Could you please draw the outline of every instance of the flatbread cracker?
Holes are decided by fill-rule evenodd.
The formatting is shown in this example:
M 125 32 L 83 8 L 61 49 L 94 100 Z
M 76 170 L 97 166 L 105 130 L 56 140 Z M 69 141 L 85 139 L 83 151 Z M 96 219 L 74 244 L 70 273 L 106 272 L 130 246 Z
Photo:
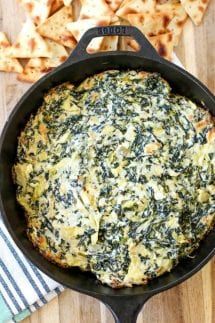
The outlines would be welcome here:
M 152 12 L 154 12 L 155 8 L 156 0 L 149 0 L 145 1 L 141 0 L 124 0 L 121 5 L 119 9 L 117 10 L 116 15 L 121 18 L 126 19 L 127 19 L 128 14 Z
M 80 19 L 85 19 L 102 17 L 107 16 L 113 16 L 114 14 L 114 13 L 104 0 L 98 0 L 94 1 L 90 0 L 81 0 L 81 5 L 82 5 L 80 13 Z
M 74 38 L 71 33 L 70 33 L 66 27 L 68 23 L 73 21 L 73 10 L 71 6 L 67 7 L 65 6 L 62 8 L 53 15 L 47 19 L 44 23 L 37 28 L 38 33 L 42 36 L 49 38 L 62 45 L 70 48 L 74 48 L 76 46 L 76 42 Z
M 140 50 L 140 46 L 137 42 L 136 40 L 131 37 L 123 37 L 123 38 L 120 44 L 120 50 L 134 51 L 138 51 Z
M 172 60 L 173 49 L 174 45 L 174 41 L 173 34 L 170 32 L 166 32 L 168 33 L 160 34 L 155 36 L 149 37 L 147 37 L 150 42 L 155 49 L 156 49 L 160 56 L 161 56 L 169 60 Z M 133 39 L 130 37 L 125 37 L 125 39 L 123 43 L 121 43 L 121 49 L 124 50 L 138 51 L 140 48 L 139 44 Z
M 27 19 L 27 20 L 24 24 L 18 36 L 16 41 L 11 47 L 8 51 L 8 56 L 18 58 L 23 58 L 44 57 L 51 57 L 51 54 L 46 43 L 42 37 L 38 34 L 33 23 L 30 19 Z
M 170 31 L 169 33 L 161 34 L 156 36 L 150 37 L 149 36 L 149 40 L 153 47 L 156 49 L 160 56 L 164 57 L 166 59 L 171 61 L 172 60 L 172 56 L 174 44 L 173 35 Z
M 153 36 L 164 33 L 168 32 L 168 26 L 170 22 L 173 18 L 173 13 L 169 12 L 156 12 L 152 13 L 134 14 L 130 14 L 126 17 L 131 25 L 136 27 L 144 34 L 148 36 Z
M 22 73 L 23 69 L 22 65 L 21 65 L 17 59 L 8 57 L 6 56 L 7 50 L 11 45 L 10 44 L 8 39 L 7 38 L 5 33 L 4 32 L 0 32 L 0 71 L 11 72 Z
M 201 22 L 202 20 L 210 0 L 181 0 L 181 3 L 183 7 L 189 16 L 192 20 L 194 24 L 198 26 Z
M 124 0 L 105 0 L 106 2 L 109 6 L 114 12 L 119 8 L 123 1 Z
M 162 4 L 160 5 L 165 4 L 172 4 L 170 5 L 175 4 L 181 3 L 180 2 L 180 0 L 156 0 L 156 6 Z
M 28 63 L 28 67 L 34 68 L 39 71 L 39 72 L 44 73 L 51 71 L 54 67 L 56 67 L 61 64 L 59 63 L 58 65 L 54 63 L 55 64 L 50 64 L 50 59 L 46 58 L 31 58 Z M 57 62 L 53 60 L 52 60 L 51 62 Z
M 118 48 L 118 38 L 120 37 L 116 36 L 107 36 L 109 37 L 105 37 L 101 45 L 100 51 L 116 51 Z
M 51 70 L 53 68 L 58 66 L 62 63 L 68 58 L 68 54 L 65 48 L 61 45 L 49 39 L 46 39 L 47 44 L 52 54 L 52 57 L 48 58 L 34 58 L 30 59 L 27 65 L 30 67 L 39 68 L 41 72 L 47 72 Z
M 52 0 L 39 0 L 41 1 L 35 0 L 17 0 L 23 7 L 26 11 L 28 15 L 29 15 L 36 25 L 38 25 L 42 23 L 48 18 L 51 8 L 51 6 Z
M 43 40 L 47 41 L 46 42 L 51 53 L 51 55 L 50 59 L 54 58 L 57 57 L 55 58 L 64 57 L 68 57 L 68 54 L 64 46 L 59 44 L 54 41 L 50 39 L 47 38 Z
M 81 8 L 81 4 L 80 0 L 73 0 L 72 4 L 73 10 L 73 15 L 74 19 L 72 20 L 77 21 L 79 19 L 80 15 Z
M 67 28 L 72 34 L 77 41 L 79 41 L 85 32 L 89 29 L 95 27 L 102 26 L 106 26 L 110 24 L 111 19 L 109 16 L 105 16 L 101 18 L 95 18 L 78 20 L 78 21 L 67 24 Z M 88 52 L 91 53 L 97 52 L 100 48 L 103 41 L 104 37 L 97 37 L 92 40 L 88 46 L 87 49 Z
M 39 80 L 41 77 L 45 75 L 45 73 L 42 73 L 39 68 L 36 68 L 28 66 L 28 64 L 27 64 L 24 69 L 24 71 L 20 74 L 18 74 L 17 79 L 20 81 L 29 83 L 33 83 Z
M 52 54 L 52 57 L 48 58 L 31 58 L 26 65 L 23 72 L 18 76 L 18 80 L 25 82 L 29 82 L 31 83 L 35 82 L 39 79 L 44 75 L 49 72 L 62 63 L 67 59 L 68 55 L 68 54 L 65 48 L 57 43 L 49 39 L 45 40 Z
M 187 20 L 188 16 L 183 7 L 179 5 L 176 12 L 175 11 L 175 15 L 171 21 L 168 26 L 168 28 L 172 33 L 173 34 L 174 46 L 177 46 L 179 42 L 182 32 L 184 25 Z
M 168 25 L 168 30 L 172 32 L 173 34 L 174 42 L 174 46 L 177 46 L 179 42 L 183 27 L 188 17 L 186 12 L 182 6 L 181 3 L 178 3 L 173 0 L 174 1 L 168 1 L 165 3 L 161 4 L 157 4 L 156 9 L 159 12 L 164 13 L 164 14 L 168 12 L 173 14 L 174 17 L 172 19 Z
M 70 6 L 73 0 L 63 0 L 65 6 Z

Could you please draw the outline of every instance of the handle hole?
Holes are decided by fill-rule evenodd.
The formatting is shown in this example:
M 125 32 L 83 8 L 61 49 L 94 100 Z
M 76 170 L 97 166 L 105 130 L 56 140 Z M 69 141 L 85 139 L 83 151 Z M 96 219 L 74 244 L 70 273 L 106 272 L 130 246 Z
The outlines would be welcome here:
M 118 50 L 129 51 L 137 52 L 140 51 L 141 47 L 138 43 L 133 37 L 127 36 L 103 36 L 101 37 L 96 37 L 91 40 L 86 50 L 88 54 L 92 54 L 100 52 L 109 51 L 114 51 Z
M 136 52 L 140 51 L 141 47 L 138 43 L 133 37 L 127 36 L 124 36 L 120 37 L 118 46 L 119 50 L 126 51 L 131 51 Z
M 118 45 L 119 43 L 119 36 L 102 36 L 100 37 L 96 37 L 91 40 L 86 50 L 88 54 L 92 54 L 100 52 L 109 51 L 115 51 L 119 49 Z

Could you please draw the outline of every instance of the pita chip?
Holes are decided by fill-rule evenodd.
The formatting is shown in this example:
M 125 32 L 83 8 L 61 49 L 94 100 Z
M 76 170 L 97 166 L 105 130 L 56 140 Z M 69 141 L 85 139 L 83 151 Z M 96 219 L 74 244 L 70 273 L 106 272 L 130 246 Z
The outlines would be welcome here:
M 167 29 L 173 33 L 174 42 L 174 46 L 177 46 L 182 32 L 183 27 L 188 17 L 186 12 L 182 6 L 181 3 L 177 3 L 173 1 L 172 2 L 168 1 L 168 2 L 162 4 L 158 4 L 156 7 L 156 9 L 158 12 L 166 14 L 167 12 L 173 14 L 173 17 L 167 27 L 169 28 Z
M 0 33 L 0 71 L 11 72 L 22 73 L 23 69 L 22 65 L 21 65 L 17 59 L 8 57 L 6 56 L 7 48 L 11 46 L 7 38 L 5 33 L 1 32 Z
M 51 0 L 39 0 L 41 1 L 35 0 L 18 0 L 18 1 L 23 7 L 34 22 L 37 26 L 38 25 L 42 23 L 48 18 L 51 8 Z
M 70 6 L 73 0 L 63 0 L 64 5 L 66 6 Z
M 37 28 L 38 33 L 42 36 L 53 40 L 58 43 L 62 45 L 70 48 L 74 48 L 76 46 L 76 42 L 74 38 L 71 33 L 70 33 L 66 27 L 67 24 L 73 21 L 73 11 L 71 6 L 67 7 L 65 6 L 51 16 L 42 24 Z
M 72 4 L 73 10 L 73 17 L 74 19 L 72 20 L 77 21 L 79 19 L 80 15 L 81 8 L 81 4 L 80 0 L 73 0 Z
M 18 58 L 22 58 L 43 57 L 49 57 L 52 55 L 51 54 L 46 43 L 42 37 L 38 34 L 33 23 L 29 18 L 24 24 L 22 29 L 19 34 L 16 41 L 11 47 L 8 51 L 8 56 Z
M 176 11 L 174 16 L 168 26 L 169 31 L 171 31 L 173 35 L 174 42 L 174 46 L 177 46 L 179 42 L 182 31 L 185 23 L 188 17 L 187 14 L 182 6 L 179 4 L 177 7 L 177 11 Z
M 164 4 L 175 4 L 180 3 L 180 0 L 156 0 L 156 6 L 158 6 Z
M 156 36 L 150 37 L 149 36 L 149 40 L 153 47 L 157 50 L 158 54 L 166 59 L 171 60 L 172 60 L 173 46 L 174 48 L 173 36 L 171 32 L 163 34 L 161 34 Z
M 23 73 L 19 74 L 18 79 L 19 80 L 24 82 L 28 82 L 32 83 L 37 81 L 38 80 L 44 75 L 52 70 L 66 60 L 68 56 L 68 54 L 65 48 L 52 40 L 46 39 L 45 40 L 49 48 L 52 55 L 50 58 L 38 58 L 40 57 L 30 59 L 24 68 L 24 69 Z
M 28 63 L 28 67 L 30 67 L 39 68 L 41 72 L 47 72 L 54 68 L 58 66 L 62 63 L 68 58 L 68 54 L 65 48 L 61 45 L 51 40 L 47 39 L 46 40 L 46 41 L 50 50 L 52 54 L 52 57 L 48 58 L 31 58 Z
M 106 0 L 106 2 L 109 6 L 114 12 L 119 8 L 123 1 L 124 0 Z
M 199 25 L 201 22 L 203 18 L 205 12 L 207 8 L 209 1 L 210 0 L 181 0 L 181 3 L 186 12 L 192 20 L 195 25 Z
M 54 58 L 55 57 L 59 58 L 60 57 L 68 57 L 68 54 L 64 46 L 57 43 L 50 39 L 47 38 L 43 40 L 47 41 L 46 42 L 49 49 L 51 53 L 51 55 L 50 59 Z
M 168 32 L 168 26 L 173 17 L 173 13 L 169 12 L 163 13 L 165 12 L 155 12 L 153 13 L 133 14 L 128 14 L 127 18 L 130 24 L 138 28 L 141 32 L 147 36 L 153 36 L 167 32 Z
M 109 16 L 113 16 L 114 14 L 110 7 L 108 5 L 104 0 L 81 0 L 81 5 L 82 5 L 80 13 L 80 19 L 87 19 L 97 17 Z
M 157 1 L 155 8 L 156 11 L 161 12 L 173 12 L 171 13 L 176 14 L 178 10 L 178 6 L 180 6 L 181 5 L 180 0 L 168 0 L 164 2 Z
M 111 18 L 112 17 L 105 17 L 105 16 L 101 18 L 95 18 L 78 20 L 78 21 L 67 24 L 67 27 L 77 41 L 79 41 L 85 32 L 89 29 L 95 27 L 102 26 L 106 26 L 110 24 Z M 103 41 L 104 37 L 95 37 L 90 43 L 87 48 L 87 52 L 92 53 L 97 52 L 100 48 Z
M 140 45 L 131 37 L 122 37 L 124 38 L 120 38 L 119 45 L 120 50 L 127 51 L 139 51 L 140 49 Z
M 149 12 L 153 12 L 155 8 L 155 5 L 156 1 L 154 0 L 149 0 L 145 1 L 141 0 L 124 0 L 121 5 L 119 9 L 117 10 L 116 15 L 120 17 L 120 18 L 127 19 L 128 14 L 143 13 Z
M 50 16 L 53 14 L 62 7 L 63 7 L 64 3 L 63 0 L 52 0 L 51 8 L 50 12 Z
M 118 48 L 118 36 L 107 36 L 109 37 L 105 37 L 101 45 L 101 46 L 100 50 L 103 51 L 116 51 Z
M 35 69 L 41 72 L 45 73 L 50 71 L 55 67 L 59 65 L 54 64 L 57 61 L 51 60 L 50 62 L 50 59 L 48 58 L 31 58 L 27 64 L 27 67 L 30 67 Z M 26 68 L 23 70 L 26 71 Z M 52 64 L 51 62 L 53 62 L 53 64 Z M 51 66 L 54 65 L 56 66 Z
M 36 68 L 28 66 L 28 64 L 24 67 L 24 71 L 20 74 L 17 77 L 18 80 L 24 82 L 33 83 L 39 80 L 45 73 L 42 73 L 39 68 Z

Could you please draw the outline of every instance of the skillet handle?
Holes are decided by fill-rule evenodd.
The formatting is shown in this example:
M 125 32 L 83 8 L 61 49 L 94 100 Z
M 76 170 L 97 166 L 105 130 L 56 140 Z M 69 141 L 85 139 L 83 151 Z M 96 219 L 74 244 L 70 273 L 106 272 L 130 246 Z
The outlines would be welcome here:
M 147 39 L 140 30 L 135 27 L 131 26 L 121 25 L 113 25 L 115 26 L 98 27 L 92 28 L 87 31 L 82 37 L 74 50 L 70 56 L 64 64 L 68 63 L 72 60 L 77 59 L 84 59 L 98 54 L 99 53 L 91 54 L 87 53 L 86 49 L 91 40 L 96 37 L 111 36 L 130 36 L 134 38 L 140 46 L 138 53 L 140 55 L 144 58 L 155 59 L 153 60 L 161 61 L 162 59 Z M 117 53 L 115 51 L 110 53 Z M 117 51 L 118 54 L 120 51 Z M 121 51 L 123 52 L 125 53 L 125 51 Z
M 104 304 L 109 308 L 115 320 L 115 323 L 136 323 L 137 318 L 139 313 L 143 306 L 152 295 L 145 295 L 137 296 L 133 296 L 115 297 L 105 296 L 101 299 Z

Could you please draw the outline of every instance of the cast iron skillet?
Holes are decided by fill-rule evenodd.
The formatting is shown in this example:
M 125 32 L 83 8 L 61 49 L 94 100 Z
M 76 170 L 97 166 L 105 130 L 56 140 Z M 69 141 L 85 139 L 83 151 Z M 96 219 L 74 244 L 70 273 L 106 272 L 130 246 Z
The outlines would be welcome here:
M 184 260 L 171 272 L 153 280 L 147 285 L 115 290 L 100 284 L 91 273 L 84 273 L 77 269 L 62 269 L 43 258 L 27 238 L 25 233 L 26 225 L 22 210 L 16 202 L 15 191 L 11 175 L 11 168 L 14 162 L 17 144 L 17 138 L 32 112 L 36 111 L 48 89 L 64 81 L 79 82 L 91 75 L 109 69 L 141 69 L 147 71 L 159 72 L 171 85 L 175 92 L 186 96 L 207 107 L 214 116 L 215 114 L 215 98 L 205 86 L 195 78 L 184 70 L 161 58 L 137 28 L 126 26 L 110 26 L 91 29 L 85 34 L 72 54 L 66 62 L 32 86 L 21 99 L 14 109 L 6 123 L 0 141 L 0 205 L 4 221 L 10 233 L 17 245 L 30 260 L 40 269 L 49 276 L 67 287 L 94 297 L 105 303 L 113 314 L 116 322 L 127 323 L 135 322 L 138 314 L 143 305 L 149 298 L 158 293 L 180 283 L 198 271 L 215 254 L 215 230 L 211 232 L 201 244 L 194 258 Z M 134 37 L 141 47 L 140 52 L 106 52 L 90 55 L 86 53 L 86 48 L 92 38 L 106 35 L 125 35 Z

